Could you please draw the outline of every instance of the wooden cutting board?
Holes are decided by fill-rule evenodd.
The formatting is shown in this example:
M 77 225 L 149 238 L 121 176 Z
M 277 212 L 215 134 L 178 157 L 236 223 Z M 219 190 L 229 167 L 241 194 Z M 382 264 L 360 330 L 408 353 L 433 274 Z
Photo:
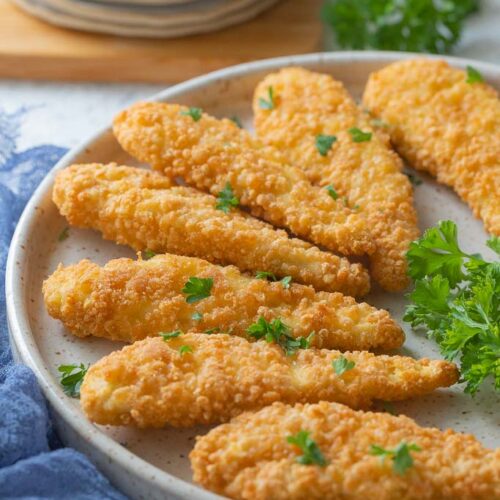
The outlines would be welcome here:
M 124 38 L 113 36 L 84 33 L 51 26 L 26 14 L 6 0 L 0 0 L 0 78 L 47 79 L 52 80 L 157 82 L 168 83 L 179 81 L 223 67 L 247 61 L 285 55 L 313 52 L 321 49 L 322 28 L 318 13 L 323 0 L 283 0 L 274 7 L 247 23 L 210 34 L 176 39 L 160 40 Z

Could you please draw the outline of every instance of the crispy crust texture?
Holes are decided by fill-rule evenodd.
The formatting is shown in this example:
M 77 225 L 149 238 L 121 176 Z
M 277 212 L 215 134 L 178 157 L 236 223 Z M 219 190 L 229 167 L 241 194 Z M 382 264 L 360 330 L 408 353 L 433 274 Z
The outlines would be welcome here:
M 206 488 L 234 499 L 249 500 L 333 500 L 339 499 L 422 500 L 447 499 L 451 500 L 494 499 L 500 498 L 500 449 L 493 451 L 486 449 L 471 435 L 420 427 L 412 420 L 403 416 L 394 417 L 389 414 L 354 411 L 340 404 L 321 402 L 317 404 L 298 404 L 292 407 L 278 402 L 255 413 L 246 413 L 198 438 L 190 457 L 195 480 Z M 418 444 L 422 451 L 410 452 L 414 463 L 402 476 L 393 471 L 390 459 L 383 460 L 369 453 L 372 443 L 392 450 L 401 442 Z M 285 439 L 302 430 L 308 430 L 329 463 L 325 466 L 303 465 L 295 462 L 301 451 Z
M 426 171 L 437 177 L 438 181 L 454 188 L 460 197 L 469 204 L 475 215 L 483 220 L 487 231 L 500 236 L 500 101 L 495 90 L 483 82 L 466 83 L 466 72 L 451 68 L 445 61 L 422 59 L 417 59 L 394 63 L 371 75 L 365 90 L 363 101 L 373 115 L 381 118 L 390 125 L 389 131 L 393 142 L 400 154 L 415 168 Z
M 315 292 L 313 288 L 293 283 L 287 290 L 280 282 L 271 282 L 242 275 L 234 266 L 221 267 L 200 259 L 166 254 L 147 260 L 115 259 L 101 267 L 87 260 L 67 267 L 60 266 L 44 283 L 43 290 L 46 307 L 51 316 L 62 321 L 71 332 L 82 337 L 90 335 L 129 342 L 157 335 L 160 331 L 191 330 L 202 332 L 214 328 L 241 336 L 247 336 L 247 328 L 261 316 L 269 320 L 279 317 L 290 327 L 292 336 L 306 336 L 315 331 L 314 346 L 346 350 L 391 349 L 400 347 L 404 340 L 403 332 L 386 311 L 377 309 L 365 303 L 358 303 L 352 298 L 339 293 Z M 190 277 L 213 278 L 213 287 L 209 297 L 192 304 L 187 303 L 182 290 Z M 204 314 L 201 321 L 191 318 L 196 311 Z
M 72 226 L 100 230 L 105 238 L 130 246 L 137 251 L 149 249 L 157 253 L 165 252 L 202 258 L 216 264 L 235 265 L 242 271 L 268 271 L 281 278 L 290 275 L 297 282 L 314 286 L 317 290 L 336 291 L 353 296 L 364 296 L 369 290 L 369 275 L 360 264 L 351 264 L 347 259 L 322 251 L 310 244 L 295 238 L 290 238 L 285 231 L 279 230 L 238 210 L 233 210 L 227 214 L 215 208 L 216 202 L 214 197 L 191 188 L 170 185 L 169 179 L 162 175 L 137 168 L 115 165 L 88 164 L 72 166 L 59 172 L 55 180 L 53 192 L 53 200 Z
M 253 107 L 257 134 L 260 139 L 283 152 L 292 164 L 302 168 L 311 182 L 321 186 L 333 186 L 341 198 L 346 197 L 350 206 L 358 205 L 360 215 L 365 216 L 377 249 L 370 257 L 372 277 L 387 291 L 402 291 L 408 284 L 406 253 L 410 242 L 419 236 L 416 213 L 413 202 L 413 191 L 407 176 L 402 173 L 402 162 L 390 147 L 387 135 L 371 126 L 369 116 L 360 110 L 343 85 L 328 75 L 316 73 L 300 68 L 286 68 L 263 79 L 255 90 Z M 323 157 L 316 146 L 317 135 L 334 135 L 337 140 Z M 274 88 L 276 105 L 273 110 L 261 109 L 259 99 L 266 94 L 268 87 Z M 354 127 L 373 134 L 370 141 L 355 143 L 348 131 Z
M 259 409 L 276 401 L 291 402 L 316 402 L 322 400 L 342 402 L 356 408 L 369 406 L 374 398 L 390 401 L 405 399 L 428 393 L 440 386 L 449 386 L 457 381 L 457 371 L 454 365 L 445 361 L 417 360 L 401 356 L 378 356 L 365 352 L 346 353 L 344 357 L 355 362 L 354 368 L 337 376 L 331 363 L 342 354 L 338 351 L 307 349 L 287 357 L 279 346 L 262 341 L 251 343 L 241 338 L 223 334 L 212 335 L 189 333 L 167 341 L 159 337 L 145 339 L 103 358 L 89 369 L 81 389 L 82 406 L 89 419 L 99 424 L 128 425 L 143 427 L 161 427 L 167 425 L 181 427 L 224 422 L 245 411 Z M 181 346 L 189 346 L 193 352 L 182 354 L 178 351 Z
M 263 219 L 278 227 L 286 228 L 298 236 L 345 255 L 359 255 L 373 252 L 375 248 L 364 218 L 338 201 L 332 200 L 325 191 L 311 185 L 301 170 L 291 166 L 278 153 L 267 148 L 228 119 L 219 120 L 206 114 L 196 121 L 186 114 L 189 109 L 179 105 L 160 103 L 139 103 L 119 114 L 114 120 L 114 133 L 123 148 L 133 156 L 148 163 L 171 178 L 180 176 L 189 184 L 216 195 L 229 183 L 242 205 L 248 207 L 253 215 Z

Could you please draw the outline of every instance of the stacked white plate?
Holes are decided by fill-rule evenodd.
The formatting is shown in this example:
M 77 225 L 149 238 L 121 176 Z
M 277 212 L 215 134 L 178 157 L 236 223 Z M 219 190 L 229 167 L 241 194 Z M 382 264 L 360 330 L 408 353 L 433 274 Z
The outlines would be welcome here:
M 161 38 L 170 38 L 212 32 L 251 19 L 277 2 L 279 0 L 12 0 L 21 8 L 31 14 L 55 25 L 80 30 L 126 36 Z

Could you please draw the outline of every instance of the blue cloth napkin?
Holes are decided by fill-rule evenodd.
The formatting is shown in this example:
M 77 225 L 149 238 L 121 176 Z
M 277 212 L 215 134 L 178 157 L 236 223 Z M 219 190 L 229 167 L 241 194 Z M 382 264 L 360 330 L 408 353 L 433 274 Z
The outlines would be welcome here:
M 23 208 L 34 190 L 48 171 L 67 150 L 51 145 L 41 145 L 19 152 L 16 144 L 25 108 L 10 114 L 0 110 L 0 337 L 0 499 L 55 499 L 82 500 L 99 499 L 126 500 L 90 462 L 86 457 L 73 449 L 62 448 L 53 432 L 46 403 L 32 371 L 27 367 L 13 363 L 8 337 L 5 306 L 5 267 L 8 250 L 13 231 Z

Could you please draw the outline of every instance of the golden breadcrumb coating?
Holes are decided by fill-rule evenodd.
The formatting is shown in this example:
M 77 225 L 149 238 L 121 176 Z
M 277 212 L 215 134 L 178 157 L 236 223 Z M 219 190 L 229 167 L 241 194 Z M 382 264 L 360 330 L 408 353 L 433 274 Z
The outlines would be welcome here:
M 322 251 L 308 243 L 295 238 L 289 238 L 285 231 L 279 230 L 238 210 L 233 210 L 227 214 L 215 208 L 217 200 L 212 196 L 184 186 L 171 187 L 169 179 L 161 175 L 142 169 L 111 164 L 107 165 L 89 164 L 85 165 L 74 165 L 59 172 L 56 177 L 53 192 L 53 200 L 71 225 L 100 230 L 105 238 L 130 246 L 137 251 L 149 249 L 157 253 L 169 252 L 177 254 L 203 258 L 211 262 L 224 265 L 232 264 L 244 271 L 268 271 L 281 278 L 289 275 L 297 282 L 313 285 L 317 290 L 335 291 L 354 296 L 361 296 L 369 292 L 369 275 L 360 264 L 351 264 L 347 259 Z
M 286 163 L 280 155 L 271 151 L 229 119 L 219 120 L 204 113 L 197 122 L 187 114 L 188 108 L 174 104 L 158 103 L 139 103 L 120 113 L 114 120 L 114 133 L 123 148 L 139 160 L 150 163 L 153 167 L 172 178 L 180 176 L 189 184 L 217 195 L 229 183 L 242 205 L 248 207 L 253 215 L 262 218 L 276 226 L 288 229 L 297 235 L 329 249 L 348 255 L 359 255 L 372 252 L 374 248 L 365 220 L 354 211 L 331 199 L 325 191 L 311 185 L 301 170 Z
M 453 187 L 460 197 L 469 204 L 475 215 L 483 220 L 488 231 L 500 236 L 500 102 L 497 92 L 486 83 L 466 83 L 467 76 L 464 71 L 451 68 L 444 60 L 415 59 L 394 63 L 370 75 L 363 100 L 374 116 L 378 116 L 390 125 L 389 130 L 393 142 L 399 152 L 414 167 L 428 172 L 437 177 L 438 181 Z
M 253 105 L 257 135 L 265 142 L 279 149 L 292 164 L 302 168 L 311 182 L 324 187 L 331 185 L 350 206 L 357 206 L 361 215 L 365 216 L 377 248 L 370 257 L 372 277 L 387 291 L 402 291 L 408 284 L 406 253 L 410 243 L 419 236 L 416 213 L 413 203 L 413 191 L 407 176 L 402 173 L 402 162 L 390 147 L 387 135 L 381 132 L 375 133 L 368 115 L 362 112 L 342 84 L 328 75 L 316 73 L 300 68 L 287 68 L 269 75 L 256 87 Z M 336 136 L 336 140 L 323 156 L 316 145 L 316 138 L 320 135 Z M 273 110 L 261 109 L 258 100 L 265 96 L 269 87 L 273 87 L 276 104 Z M 363 142 L 354 142 L 349 132 L 350 128 L 358 128 L 364 132 L 372 132 L 371 140 Z
M 167 425 L 182 427 L 223 422 L 247 410 L 257 410 L 276 401 L 291 403 L 300 402 L 337 401 L 356 408 L 369 406 L 374 398 L 388 401 L 401 400 L 429 393 L 438 387 L 451 385 L 457 381 L 457 368 L 446 361 L 416 360 L 401 356 L 379 356 L 366 352 L 345 353 L 347 360 L 356 362 L 354 367 L 338 376 L 331 363 L 343 355 L 338 351 L 308 349 L 300 350 L 288 357 L 280 346 L 261 341 L 251 343 L 242 338 L 224 334 L 209 335 L 196 333 L 188 333 L 166 341 L 159 337 L 145 339 L 110 354 L 93 365 L 85 377 L 81 390 L 81 401 L 84 412 L 91 421 L 101 424 L 159 427 Z M 190 352 L 180 353 L 181 346 L 189 346 Z
M 473 436 L 452 431 L 420 427 L 410 418 L 380 413 L 356 411 L 336 403 L 321 403 L 290 406 L 280 403 L 275 403 L 255 413 L 246 413 L 198 438 L 190 457 L 195 481 L 208 489 L 234 499 L 249 500 L 335 500 L 339 499 L 364 500 L 368 499 L 385 500 L 491 500 L 500 498 L 500 449 L 493 451 L 484 448 Z M 409 451 L 414 463 L 401 475 L 394 471 L 391 457 L 384 460 L 370 453 L 371 444 L 393 450 L 401 443 L 416 444 L 421 451 Z M 299 464 L 296 459 L 303 453 L 298 447 L 287 442 L 287 437 L 302 431 L 308 431 L 327 461 L 327 466 Z
M 306 336 L 315 331 L 314 346 L 346 350 L 391 349 L 400 347 L 404 340 L 404 333 L 387 312 L 338 293 L 317 292 L 311 287 L 292 283 L 287 290 L 281 282 L 272 282 L 243 275 L 233 266 L 223 267 L 195 258 L 166 254 L 156 256 L 149 260 L 115 259 L 101 267 L 87 260 L 65 267 L 61 265 L 43 284 L 44 302 L 50 315 L 59 320 L 74 334 L 82 337 L 90 335 L 128 342 L 174 330 L 203 332 L 215 328 L 241 336 L 247 336 L 247 328 L 261 316 L 270 321 L 277 317 L 289 326 L 293 337 Z M 209 297 L 189 304 L 182 290 L 190 277 L 214 279 Z M 202 320 L 192 319 L 195 311 L 203 315 Z

